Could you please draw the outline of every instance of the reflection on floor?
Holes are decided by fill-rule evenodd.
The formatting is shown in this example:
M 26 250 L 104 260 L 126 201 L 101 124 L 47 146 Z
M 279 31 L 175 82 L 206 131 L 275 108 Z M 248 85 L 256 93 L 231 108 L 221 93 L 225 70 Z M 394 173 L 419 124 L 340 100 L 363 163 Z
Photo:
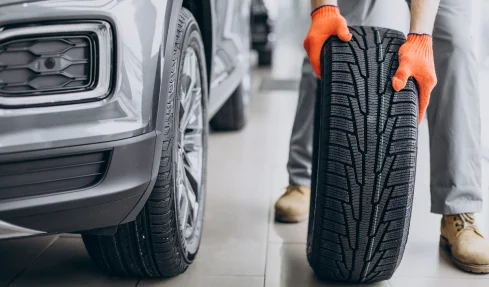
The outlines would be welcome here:
M 337 286 L 330 283 L 317 281 L 307 262 L 305 250 L 307 223 L 295 225 L 275 224 L 272 217 L 274 200 L 282 193 L 287 183 L 286 165 L 289 139 L 298 93 L 292 89 L 297 84 L 303 55 L 301 43 L 305 25 L 296 25 L 306 18 L 307 11 L 296 3 L 304 1 L 270 1 L 278 5 L 280 12 L 278 32 L 279 45 L 272 70 L 256 70 L 253 75 L 254 85 L 254 95 L 252 105 L 252 120 L 243 131 L 236 133 L 211 134 L 210 141 L 209 177 L 204 236 L 198 258 L 184 275 L 169 280 L 147 280 L 111 278 L 100 272 L 90 260 L 79 237 L 75 236 L 44 237 L 0 242 L 0 286 L 72 286 L 215 287 L 286 287 Z M 484 287 L 489 286 L 489 276 L 468 274 L 453 268 L 447 255 L 438 249 L 439 217 L 429 213 L 429 166 L 427 126 L 423 123 L 420 133 L 420 146 L 415 200 L 410 237 L 403 261 L 392 280 L 374 285 L 400 287 L 421 286 L 457 286 Z M 277 90 L 277 83 L 261 83 L 263 79 L 275 79 L 286 80 L 292 88 Z M 479 217 L 485 234 L 489 235 L 488 207 Z M 293 16 L 291 11 L 303 11 L 306 16 Z M 483 190 L 488 191 L 486 179 Z M 487 162 L 483 170 L 487 173 Z

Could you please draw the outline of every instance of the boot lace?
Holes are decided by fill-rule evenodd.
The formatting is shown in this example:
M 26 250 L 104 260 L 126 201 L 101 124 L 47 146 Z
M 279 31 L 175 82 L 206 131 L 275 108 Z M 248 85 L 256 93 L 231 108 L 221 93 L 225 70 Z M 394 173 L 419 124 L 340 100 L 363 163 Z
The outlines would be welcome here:
M 459 232 L 463 230 L 471 230 L 477 232 L 478 232 L 478 229 L 476 224 L 475 223 L 475 218 L 474 214 L 468 213 L 462 213 L 454 217 L 455 223 L 456 228 L 457 226 L 457 232 Z

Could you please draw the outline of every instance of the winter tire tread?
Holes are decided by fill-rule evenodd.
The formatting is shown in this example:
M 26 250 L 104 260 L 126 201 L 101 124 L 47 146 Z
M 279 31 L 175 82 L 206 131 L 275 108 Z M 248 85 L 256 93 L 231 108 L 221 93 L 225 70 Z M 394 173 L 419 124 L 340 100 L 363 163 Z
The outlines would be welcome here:
M 331 38 L 323 47 L 321 62 L 322 80 L 318 86 L 314 133 L 313 156 L 312 196 L 308 237 L 308 259 L 316 274 L 321 278 L 335 281 L 352 282 L 376 282 L 391 278 L 402 258 L 408 235 L 414 189 L 415 165 L 417 150 L 417 89 L 414 80 L 410 79 L 405 89 L 397 93 L 392 88 L 391 80 L 398 66 L 397 51 L 406 39 L 402 33 L 382 28 L 368 27 L 350 27 L 353 37 L 349 43 L 343 43 L 336 37 Z

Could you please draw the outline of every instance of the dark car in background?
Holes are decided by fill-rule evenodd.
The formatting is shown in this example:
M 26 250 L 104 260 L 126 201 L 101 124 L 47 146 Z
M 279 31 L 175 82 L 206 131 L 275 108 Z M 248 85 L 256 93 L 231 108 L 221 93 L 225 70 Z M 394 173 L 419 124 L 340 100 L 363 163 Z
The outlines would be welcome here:
M 3 0 L 0 8 L 0 239 L 61 233 L 81 233 L 90 257 L 103 269 L 117 275 L 148 277 L 167 277 L 182 273 L 195 258 L 200 244 L 206 189 L 207 141 L 209 126 L 216 131 L 238 130 L 244 127 L 249 116 L 250 82 L 250 0 Z
M 275 24 L 275 20 L 266 4 L 263 0 L 252 0 L 251 23 L 251 29 L 252 49 L 258 53 L 258 66 L 271 66 L 272 64 L 273 52 L 276 40 L 274 30 Z

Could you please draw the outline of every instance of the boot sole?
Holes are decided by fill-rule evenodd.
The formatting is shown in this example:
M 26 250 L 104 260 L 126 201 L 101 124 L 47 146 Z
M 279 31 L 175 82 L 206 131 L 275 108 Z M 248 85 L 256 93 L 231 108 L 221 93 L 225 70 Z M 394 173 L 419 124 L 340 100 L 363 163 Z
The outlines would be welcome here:
M 308 217 L 308 215 L 296 216 L 287 215 L 278 213 L 279 212 L 275 212 L 275 219 L 277 222 L 286 223 L 299 223 L 305 221 Z
M 451 260 L 455 266 L 462 270 L 470 273 L 479 274 L 489 274 L 489 265 L 477 265 L 464 263 L 456 259 L 453 255 L 451 251 L 451 247 L 448 241 L 445 237 L 441 236 L 440 237 L 440 247 L 448 252 L 450 256 Z

